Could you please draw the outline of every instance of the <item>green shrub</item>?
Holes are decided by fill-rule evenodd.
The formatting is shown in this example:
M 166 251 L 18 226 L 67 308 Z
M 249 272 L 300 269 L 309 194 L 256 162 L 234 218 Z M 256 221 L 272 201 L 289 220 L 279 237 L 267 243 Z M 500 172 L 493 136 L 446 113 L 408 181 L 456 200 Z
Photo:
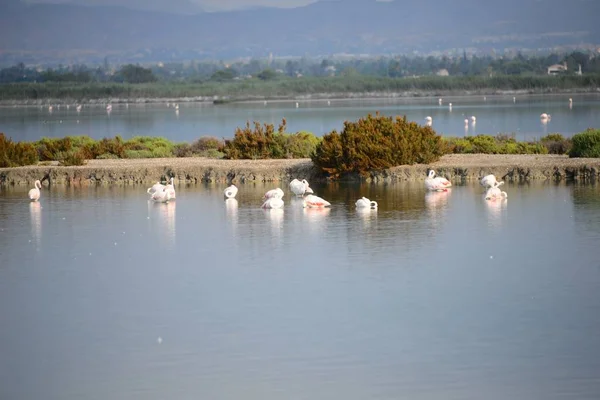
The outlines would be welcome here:
M 57 160 L 60 161 L 60 165 L 67 166 L 76 166 L 85 165 L 86 161 L 85 152 L 81 150 L 72 150 L 68 152 L 62 153 L 57 155 Z
M 190 144 L 186 143 L 178 143 L 173 146 L 173 155 L 176 157 L 190 157 L 193 155 L 192 150 Z
M 478 135 L 476 136 L 471 136 L 466 139 L 471 142 L 472 146 L 472 152 L 475 153 L 496 154 L 500 153 L 500 149 L 497 141 L 493 136 L 487 135 Z
M 99 155 L 112 154 L 118 158 L 125 158 L 125 145 L 121 137 L 117 135 L 115 138 L 104 138 L 94 143 L 91 148 L 91 151 L 94 157 L 92 158 L 99 158 Z
M 444 138 L 447 148 L 446 152 L 452 154 L 466 154 L 473 153 L 473 145 L 469 140 L 464 138 L 448 137 L 449 138 Z
M 143 150 L 125 150 L 125 158 L 131 159 L 150 158 L 154 158 L 153 155 L 152 151 L 145 149 Z
M 30 165 L 38 163 L 38 153 L 35 146 L 31 143 L 19 142 L 14 142 L 9 138 L 8 138 L 2 133 L 0 133 L 0 168 Z
M 572 146 L 571 139 L 564 138 L 561 134 L 554 133 L 543 137 L 540 139 L 540 143 L 548 149 L 548 153 L 553 154 L 568 154 Z
M 591 157 L 596 158 L 600 157 L 600 129 L 590 129 L 572 136 L 572 147 L 569 153 L 569 157 Z
M 223 145 L 223 141 L 215 137 L 205 136 L 198 139 L 191 144 L 191 149 L 192 153 L 199 153 L 204 152 L 211 149 L 220 149 Z
M 111 153 L 104 153 L 94 157 L 97 159 L 118 159 L 120 158 L 116 155 Z
M 428 163 L 438 160 L 446 149 L 444 143 L 431 127 L 418 125 L 417 123 L 407 121 L 406 117 L 385 117 L 378 113 L 360 119 L 356 122 L 345 122 L 341 135 L 334 131 L 324 136 L 322 141 L 317 147 L 312 159 L 316 165 L 333 176 L 338 176 L 345 173 L 366 173 L 372 170 L 380 170 L 399 165 L 408 165 L 418 163 Z
M 293 158 L 305 158 L 311 155 L 315 150 L 319 139 L 312 134 L 307 132 L 300 132 L 292 134 L 285 133 L 286 125 L 286 121 L 284 118 L 277 131 L 272 124 L 261 124 L 255 121 L 253 128 L 248 121 L 244 128 L 236 128 L 234 138 L 230 140 L 225 140 L 223 144 L 219 147 L 219 151 L 223 151 L 225 158 L 236 159 L 270 159 Z

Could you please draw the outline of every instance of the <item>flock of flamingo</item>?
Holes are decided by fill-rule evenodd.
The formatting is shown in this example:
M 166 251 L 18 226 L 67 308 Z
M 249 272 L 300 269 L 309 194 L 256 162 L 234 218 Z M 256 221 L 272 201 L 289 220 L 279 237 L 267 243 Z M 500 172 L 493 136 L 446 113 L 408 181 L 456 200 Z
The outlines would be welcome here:
M 465 129 L 467 129 L 469 125 L 469 120 L 474 128 L 475 127 L 477 119 L 474 115 L 469 118 L 464 118 Z M 551 120 L 551 115 L 547 113 L 541 113 L 540 116 L 540 122 L 545 125 Z M 431 127 L 433 124 L 433 118 L 430 116 L 425 116 L 425 125 Z M 569 107 L 571 110 L 573 106 L 573 102 L 572 98 L 569 98 Z M 443 99 L 439 98 L 437 103 L 441 106 L 443 103 Z M 448 107 L 449 111 L 452 111 L 452 103 L 448 103 Z M 516 97 L 513 97 L 513 103 L 517 102 L 516 101 Z M 486 97 L 484 97 L 484 101 L 486 101 Z
M 303 198 L 303 208 L 323 208 L 331 206 L 330 202 L 320 197 L 313 194 L 314 192 L 310 186 L 306 179 L 301 180 L 295 179 L 290 182 L 289 187 L 290 191 L 295 195 Z M 177 198 L 174 183 L 174 179 L 172 176 L 166 185 L 158 182 L 151 187 L 147 189 L 151 201 L 159 203 L 166 203 Z M 507 193 L 498 188 L 505 183 L 499 180 L 492 174 L 483 177 L 479 183 L 486 189 L 485 200 L 507 199 Z M 284 192 L 280 187 L 267 191 L 263 197 L 262 209 L 282 209 L 284 206 Z M 450 181 L 444 177 L 436 176 L 435 170 L 430 170 L 424 183 L 425 187 L 428 191 L 446 191 L 453 185 Z M 356 209 L 378 209 L 378 202 L 372 201 L 365 197 L 362 197 L 355 202 Z M 28 193 L 28 198 L 32 201 L 40 201 L 42 184 L 40 180 L 36 180 L 33 187 Z M 234 199 L 238 192 L 238 188 L 232 184 L 224 190 L 224 195 L 226 199 Z

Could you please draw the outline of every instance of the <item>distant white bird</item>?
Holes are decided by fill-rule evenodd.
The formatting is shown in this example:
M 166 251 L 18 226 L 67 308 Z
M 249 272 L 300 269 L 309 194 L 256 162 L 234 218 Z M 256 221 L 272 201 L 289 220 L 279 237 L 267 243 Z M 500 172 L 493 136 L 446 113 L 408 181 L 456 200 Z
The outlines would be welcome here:
M 306 208 L 320 208 L 327 207 L 331 205 L 331 203 L 327 201 L 320 197 L 310 194 L 304 198 L 303 203 L 303 207 Z
M 488 200 L 503 199 L 507 198 L 507 193 L 499 189 L 499 185 L 500 186 L 505 182 L 495 182 L 493 186 L 487 189 L 485 196 L 485 199 Z
M 176 199 L 176 194 L 174 186 L 174 177 L 171 177 L 169 183 L 165 186 L 164 190 L 168 192 L 169 194 L 170 199 Z
M 443 101 L 442 98 L 439 98 L 438 100 L 438 104 L 441 105 L 442 105 Z
M 471 121 L 474 125 L 476 122 L 476 117 L 475 116 L 471 116 Z
M 265 200 L 271 198 L 283 198 L 284 194 L 283 190 L 279 188 L 275 188 L 277 189 L 272 189 L 266 192 L 263 198 Z
M 426 118 L 425 116 L 426 126 L 432 126 L 432 118 L 431 116 L 427 116 Z
M 82 104 L 81 106 L 80 104 L 76 106 L 76 110 L 79 114 L 80 113 L 82 109 Z
M 446 179 L 447 178 L 441 177 L 435 177 L 436 173 L 434 170 L 430 170 L 428 174 L 428 178 L 425 179 L 425 186 L 427 190 L 438 191 L 443 191 L 452 186 L 451 182 Z
M 42 188 L 40 180 L 36 180 L 34 183 L 34 188 L 33 188 L 28 192 L 28 196 L 31 201 L 38 201 L 41 195 L 41 193 L 40 189 Z
M 313 193 L 313 190 L 309 187 L 309 183 L 304 179 L 301 181 L 297 179 L 295 179 L 290 182 L 289 187 L 292 192 L 297 196 L 302 196 L 307 193 Z
M 449 110 L 450 111 L 452 111 L 452 103 L 450 103 L 448 104 Z
M 513 97 L 513 103 L 516 103 L 516 97 Z
M 266 209 L 279 209 L 283 208 L 284 204 L 283 198 L 279 197 L 271 197 L 264 201 L 264 202 L 261 207 L 261 208 Z
M 357 200 L 355 204 L 356 208 L 368 208 L 377 209 L 378 205 L 376 201 L 370 201 L 368 198 L 364 197 L 360 198 L 362 199 Z
M 464 121 L 465 126 L 468 126 L 469 122 L 469 119 L 465 118 Z
M 153 187 L 147 189 L 147 193 L 152 195 L 153 194 L 157 191 L 162 190 L 164 190 L 165 186 L 159 182 L 158 182 L 152 186 Z
M 52 113 L 53 111 L 53 106 L 51 105 L 47 107 L 49 108 L 48 109 L 49 113 Z
M 179 110 L 179 104 L 177 104 L 179 103 L 175 104 L 175 110 Z
M 112 110 L 112 105 L 110 104 L 109 103 L 106 107 L 106 111 L 109 112 L 113 111 Z
M 232 185 L 228 187 L 224 190 L 224 194 L 226 198 L 235 198 L 236 194 L 237 196 L 238 188 L 234 185 L 232 183 Z
M 540 113 L 540 119 L 543 120 L 549 120 L 551 119 L 551 115 L 546 113 L 542 113 L 541 115 Z
M 295 104 L 296 109 L 297 108 L 299 108 L 299 104 L 297 101 Z
M 485 176 L 480 180 L 480 185 L 486 188 L 493 187 L 497 181 L 497 179 L 494 174 L 490 174 Z

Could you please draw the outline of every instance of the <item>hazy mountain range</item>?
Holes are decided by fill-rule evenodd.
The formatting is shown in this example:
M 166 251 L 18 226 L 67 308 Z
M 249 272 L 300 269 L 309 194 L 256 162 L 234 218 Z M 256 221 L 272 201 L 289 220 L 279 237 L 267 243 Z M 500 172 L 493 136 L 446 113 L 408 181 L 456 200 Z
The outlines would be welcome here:
M 168 61 L 172 59 L 225 59 L 237 57 L 265 57 L 271 53 L 275 56 L 330 55 L 334 53 L 379 54 L 443 51 L 450 49 L 476 48 L 486 51 L 493 49 L 501 51 L 507 47 L 530 48 L 545 48 L 563 45 L 600 44 L 600 0 L 508 0 L 485 3 L 481 0 L 457 0 L 451 1 L 429 0 L 398 0 L 387 2 L 368 0 L 321 1 L 307 6 L 290 9 L 264 8 L 236 11 L 187 15 L 154 11 L 139 11 L 113 6 L 81 6 L 66 4 L 27 4 L 14 0 L 4 0 L 0 14 L 0 55 L 19 54 L 32 58 L 55 57 L 75 61 L 85 61 L 86 57 L 105 57 L 129 58 L 133 61 Z M 174 9 L 180 3 L 173 0 Z

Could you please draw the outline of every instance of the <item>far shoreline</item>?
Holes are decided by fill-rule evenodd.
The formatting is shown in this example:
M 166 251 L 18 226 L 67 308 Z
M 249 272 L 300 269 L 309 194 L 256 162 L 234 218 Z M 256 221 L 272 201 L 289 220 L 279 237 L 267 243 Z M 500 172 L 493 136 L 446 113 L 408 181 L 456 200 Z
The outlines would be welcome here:
M 308 159 L 231 160 L 190 157 L 180 158 L 89 160 L 82 166 L 41 165 L 7 168 L 0 168 L 0 186 L 11 185 L 32 185 L 36 179 L 43 180 L 50 184 L 87 186 L 94 185 L 124 185 L 147 184 L 174 177 L 176 184 L 197 183 L 249 184 L 268 181 L 283 186 L 296 177 L 314 182 L 326 182 L 331 181 Z M 478 180 L 484 175 L 493 174 L 505 181 L 519 183 L 535 180 L 558 182 L 595 182 L 600 176 L 600 158 L 572 158 L 560 155 L 505 155 L 483 154 L 450 154 L 433 163 L 399 166 L 380 171 L 372 171 L 362 176 L 356 174 L 343 177 L 342 181 L 349 181 L 373 183 L 388 183 L 402 181 L 424 181 L 430 168 L 438 173 L 456 183 Z
M 176 97 L 138 97 L 134 98 L 108 97 L 83 99 L 67 98 L 54 98 L 4 99 L 0 100 L 0 107 L 59 105 L 67 105 L 80 104 L 84 105 L 129 104 L 192 103 L 209 103 L 217 105 L 224 105 L 232 103 L 248 103 L 265 101 L 276 102 L 307 101 L 334 100 L 348 100 L 359 99 L 363 100 L 425 98 L 488 96 L 492 97 L 513 96 L 575 95 L 600 94 L 600 88 L 588 88 L 558 89 L 554 88 L 542 89 L 526 89 L 504 90 L 488 88 L 475 90 L 434 90 L 430 91 L 422 90 L 395 92 L 380 91 L 366 92 L 327 92 L 308 94 L 292 94 L 272 96 L 251 96 L 247 95 L 235 96 L 198 96 Z

